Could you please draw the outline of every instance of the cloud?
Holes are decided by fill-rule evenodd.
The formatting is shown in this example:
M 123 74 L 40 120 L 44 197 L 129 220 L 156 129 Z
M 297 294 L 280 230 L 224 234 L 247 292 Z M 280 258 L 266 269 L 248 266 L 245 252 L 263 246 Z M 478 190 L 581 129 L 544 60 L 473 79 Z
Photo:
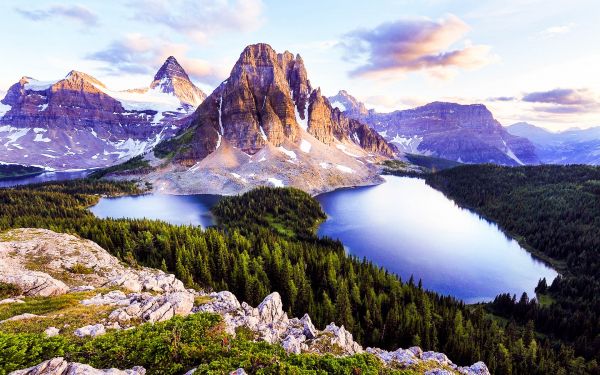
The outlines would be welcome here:
M 508 96 L 501 96 L 499 97 L 492 97 L 487 99 L 487 101 L 496 102 L 508 102 L 518 100 L 516 97 Z
M 554 90 L 534 92 L 524 94 L 521 100 L 527 103 L 535 103 L 534 110 L 544 112 L 557 114 L 586 113 L 592 112 L 600 110 L 600 100 L 594 92 L 588 89 L 565 89 L 559 88 Z
M 569 33 L 575 25 L 571 23 L 570 24 L 558 26 L 553 26 L 548 28 L 544 30 L 539 33 L 541 37 L 548 39 L 556 37 L 560 35 Z
M 595 103 L 596 99 L 591 91 L 586 89 L 562 89 L 558 88 L 552 90 L 528 93 L 523 96 L 522 100 L 526 102 L 541 103 L 549 103 L 565 105 L 585 105 Z
M 87 59 L 107 63 L 102 69 L 112 75 L 129 74 L 153 74 L 168 56 L 175 56 L 190 76 L 195 79 L 204 83 L 215 84 L 221 81 L 228 73 L 204 60 L 187 57 L 188 46 L 159 39 L 151 38 L 138 34 L 127 34 L 120 40 L 116 40 L 109 44 L 106 48 L 88 55 Z
M 445 78 L 453 75 L 452 71 L 458 68 L 469 69 L 479 68 L 492 62 L 495 58 L 491 55 L 489 46 L 481 45 L 474 45 L 465 39 L 463 48 L 450 50 L 451 46 L 461 40 L 470 29 L 468 25 L 456 16 L 450 15 L 443 19 L 435 21 L 428 19 L 405 19 L 382 24 L 373 29 L 359 29 L 346 34 L 341 44 L 346 53 L 346 58 L 351 61 L 362 61 L 362 65 L 350 72 L 350 76 L 363 76 L 399 74 L 403 74 L 414 71 L 425 71 L 434 77 Z
M 212 35 L 225 31 L 245 32 L 255 30 L 263 24 L 264 20 L 263 12 L 264 6 L 262 0 L 130 0 L 129 5 L 135 12 L 135 19 L 146 21 L 154 25 L 163 25 L 175 32 L 185 34 L 198 42 L 206 42 Z
M 88 26 L 98 26 L 98 17 L 92 10 L 80 5 L 54 5 L 44 9 L 28 9 L 16 8 L 15 10 L 24 17 L 34 21 L 43 21 L 60 17 L 70 19 L 79 22 L 83 25 Z

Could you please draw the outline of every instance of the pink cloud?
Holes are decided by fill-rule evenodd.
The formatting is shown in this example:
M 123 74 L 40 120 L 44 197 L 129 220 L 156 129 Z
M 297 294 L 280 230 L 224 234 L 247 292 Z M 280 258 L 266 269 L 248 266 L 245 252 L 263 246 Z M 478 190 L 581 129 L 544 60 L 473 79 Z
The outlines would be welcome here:
M 495 59 L 490 53 L 490 47 L 483 45 L 473 45 L 466 41 L 464 47 L 451 50 L 451 46 L 460 41 L 471 28 L 456 16 L 450 15 L 443 19 L 436 21 L 425 19 L 402 20 L 382 24 L 373 29 L 360 29 L 347 34 L 342 43 L 350 60 L 357 60 L 366 59 L 366 62 L 351 72 L 351 76 L 366 76 L 396 73 L 403 74 L 414 71 L 426 71 L 434 76 L 445 78 L 452 73 L 447 71 L 454 68 L 473 69 L 489 64 Z

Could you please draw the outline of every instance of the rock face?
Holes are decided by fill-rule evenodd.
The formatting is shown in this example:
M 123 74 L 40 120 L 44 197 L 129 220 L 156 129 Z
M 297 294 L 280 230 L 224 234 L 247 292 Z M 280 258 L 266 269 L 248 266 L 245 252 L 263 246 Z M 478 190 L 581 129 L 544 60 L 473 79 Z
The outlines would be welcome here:
M 362 185 L 377 182 L 377 168 L 371 165 L 385 158 L 394 157 L 397 149 L 362 122 L 349 118 L 333 107 L 318 89 L 313 89 L 302 58 L 289 52 L 277 53 L 268 44 L 258 44 L 245 47 L 229 76 L 198 108 L 193 116 L 190 128 L 176 137 L 160 144 L 155 149 L 155 155 L 161 158 L 168 157 L 168 163 L 156 160 L 156 166 L 162 166 L 158 172 L 144 177 L 160 190 L 177 193 L 240 193 L 258 185 L 293 186 L 315 193 L 342 186 Z
M 344 91 L 329 99 L 341 103 L 347 116 L 364 121 L 376 130 L 389 142 L 395 145 L 403 152 L 430 155 L 466 163 L 491 163 L 507 165 L 540 164 L 534 146 L 527 139 L 509 134 L 483 104 L 463 105 L 453 103 L 435 102 L 417 108 L 386 113 L 379 113 L 372 110 L 366 113 L 357 100 Z
M 135 292 L 145 291 L 163 293 L 182 292 L 186 290 L 182 282 L 171 275 L 158 270 L 146 268 L 132 269 L 121 264 L 118 259 L 92 241 L 84 240 L 71 235 L 58 233 L 43 229 L 14 229 L 0 236 L 0 281 L 19 285 L 26 295 L 35 296 L 50 296 L 64 294 L 70 291 L 91 290 L 95 287 L 120 287 Z M 82 273 L 77 273 L 76 266 L 88 270 Z M 62 281 L 49 275 L 62 275 Z
M 302 58 L 287 52 L 278 55 L 268 44 L 257 44 L 246 47 L 232 70 L 230 77 L 219 86 L 198 109 L 194 116 L 193 125 L 195 129 L 189 147 L 177 154 L 177 159 L 185 163 L 193 163 L 204 158 L 219 147 L 223 139 L 228 141 L 232 146 L 250 154 L 255 154 L 269 142 L 276 147 L 281 146 L 286 140 L 292 143 L 299 143 L 302 137 L 301 130 L 306 131 L 324 143 L 332 143 L 335 137 L 338 141 L 351 140 L 367 150 L 393 156 L 394 150 L 374 132 L 359 129 L 366 126 L 357 122 L 349 126 L 349 120 L 334 111 L 326 98 L 322 97 L 319 90 L 312 90 Z
M 113 375 L 144 375 L 146 372 L 143 367 L 136 366 L 129 370 L 108 369 L 104 370 L 100 370 L 84 364 L 73 362 L 69 362 L 60 356 L 26 369 L 14 371 L 8 374 L 11 375 L 74 375 L 78 374 L 93 375 L 104 375 L 108 374 Z
M 554 164 L 583 164 L 600 165 L 600 127 L 595 127 L 587 129 L 572 129 L 560 132 L 552 132 L 528 123 L 519 123 L 508 126 L 506 130 L 513 135 L 529 139 L 534 144 L 537 154 L 543 163 Z
M 148 88 L 124 91 L 112 91 L 95 78 L 79 71 L 71 71 L 65 78 L 50 82 L 41 82 L 29 77 L 23 77 L 10 88 L 0 103 L 0 160 L 28 165 L 35 164 L 58 170 L 107 166 L 126 160 L 149 149 L 161 140 L 174 135 L 179 128 L 187 123 L 185 119 L 197 106 L 205 96 L 189 79 L 185 72 L 174 58 L 170 57 L 161 68 Z

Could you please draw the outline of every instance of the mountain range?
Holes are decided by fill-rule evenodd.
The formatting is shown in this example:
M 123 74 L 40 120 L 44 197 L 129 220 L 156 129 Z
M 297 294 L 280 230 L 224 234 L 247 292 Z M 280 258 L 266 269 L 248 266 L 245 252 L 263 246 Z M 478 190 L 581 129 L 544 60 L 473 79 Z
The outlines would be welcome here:
M 586 129 L 571 129 L 560 132 L 552 132 L 540 127 L 527 123 L 522 122 L 511 125 L 507 127 L 508 132 L 514 135 L 528 138 L 535 146 L 537 154 L 543 163 L 552 164 L 587 164 L 600 165 L 600 127 L 594 127 Z
M 44 82 L 28 77 L 23 77 L 9 89 L 0 103 L 0 161 L 42 166 L 51 169 L 80 169 L 109 166 L 149 150 L 163 139 L 173 136 L 186 122 L 185 118 L 202 102 L 206 95 L 190 81 L 189 77 L 174 57 L 169 57 L 158 71 L 148 87 L 122 91 L 112 91 L 101 82 L 90 75 L 73 70 L 60 80 Z
M 417 108 L 386 113 L 380 113 L 373 110 L 367 110 L 365 106 L 345 91 L 341 91 L 336 95 L 328 99 L 345 114 L 350 117 L 366 123 L 377 131 L 388 141 L 404 152 L 428 155 L 465 163 L 491 163 L 503 165 L 513 165 L 536 164 L 540 162 L 536 154 L 534 145 L 525 138 L 510 134 L 493 116 L 491 112 L 482 104 L 462 105 L 454 103 L 434 102 Z
M 153 183 L 158 190 L 175 193 L 239 193 L 259 185 L 294 186 L 312 193 L 318 193 L 339 187 L 369 184 L 379 181 L 379 162 L 391 158 L 403 158 L 406 153 L 437 157 L 463 163 L 490 163 L 513 166 L 546 163 L 583 163 L 598 164 L 600 160 L 600 131 L 596 129 L 552 133 L 528 124 L 518 124 L 504 128 L 484 105 L 435 102 L 411 109 L 382 113 L 371 110 L 343 89 L 333 97 L 326 97 L 309 79 L 303 59 L 287 51 L 279 54 L 266 44 L 254 44 L 245 48 L 226 79 L 208 96 L 197 87 L 174 57 L 167 58 L 147 87 L 116 92 L 86 73 L 71 71 L 63 79 L 46 82 L 24 77 L 10 87 L 0 102 L 0 158 L 1 162 L 37 166 L 57 170 L 85 169 L 112 166 L 141 154 L 148 167 L 138 177 Z
M 153 155 L 147 155 L 147 160 L 156 168 L 152 173 L 142 176 L 160 190 L 181 193 L 233 193 L 248 190 L 257 185 L 294 186 L 312 193 L 322 192 L 336 187 L 361 185 L 378 181 L 378 167 L 374 164 L 383 159 L 395 157 L 397 149 L 371 128 L 360 121 L 347 117 L 331 105 L 318 88 L 312 88 L 302 58 L 289 52 L 277 53 L 268 44 L 255 44 L 245 48 L 232 69 L 229 78 L 222 82 L 202 103 L 191 117 L 191 126 L 175 137 L 158 144 Z

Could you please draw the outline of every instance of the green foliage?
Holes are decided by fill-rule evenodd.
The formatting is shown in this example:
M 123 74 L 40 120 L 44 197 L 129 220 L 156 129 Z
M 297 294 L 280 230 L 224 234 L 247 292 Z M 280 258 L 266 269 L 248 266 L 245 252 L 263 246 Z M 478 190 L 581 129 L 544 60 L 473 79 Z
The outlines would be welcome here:
M 147 160 L 145 160 L 143 155 L 138 155 L 120 164 L 97 170 L 90 174 L 89 177 L 92 178 L 99 179 L 107 175 L 111 174 L 126 175 L 132 173 L 148 173 L 153 169 Z
M 275 374 L 287 373 L 294 374 L 352 374 L 359 370 L 361 374 L 384 374 L 381 362 L 372 355 L 358 355 L 340 358 L 329 355 L 325 356 L 309 355 L 287 355 L 281 346 L 254 342 L 242 337 L 227 339 L 228 345 L 224 344 L 225 333 L 219 315 L 199 313 L 184 318 L 178 317 L 157 324 L 144 324 L 130 330 L 108 332 L 104 335 L 85 341 L 72 336 L 60 336 L 49 338 L 43 335 L 0 333 L 0 374 L 4 374 L 56 356 L 62 356 L 69 360 L 88 364 L 97 368 L 130 368 L 134 366 L 144 366 L 149 374 L 179 374 L 197 367 L 196 374 L 216 373 L 227 373 L 242 366 L 248 373 Z M 384 371 L 388 374 L 408 375 L 416 372 L 407 371 Z
M 488 165 L 473 165 L 460 167 L 427 176 L 427 182 L 464 206 L 472 208 L 486 217 L 496 222 L 506 231 L 518 239 L 521 244 L 535 254 L 549 261 L 562 272 L 562 276 L 557 278 L 548 286 L 546 280 L 540 282 L 537 289 L 540 294 L 540 302 L 508 295 L 499 295 L 490 307 L 496 313 L 523 323 L 533 320 L 537 330 L 552 337 L 574 345 L 576 353 L 600 362 L 600 168 L 591 166 L 544 166 L 511 168 Z
M 95 271 L 93 269 L 82 264 L 78 263 L 76 263 L 68 270 L 71 272 L 77 274 L 91 274 Z
M 425 171 L 434 172 L 452 168 L 462 165 L 462 163 L 446 159 L 436 157 L 414 154 L 406 154 L 406 158 L 413 164 L 417 165 L 423 168 Z
M 316 201 L 303 192 L 293 189 L 260 189 L 241 196 L 225 199 L 214 209 L 220 228 L 203 229 L 196 227 L 171 225 L 160 221 L 124 219 L 99 219 L 84 208 L 98 200 L 93 194 L 123 194 L 129 190 L 136 191 L 135 184 L 80 180 L 75 182 L 41 185 L 16 189 L 0 190 L 0 230 L 21 227 L 38 227 L 75 234 L 95 242 L 121 259 L 151 267 L 167 269 L 190 286 L 232 291 L 241 300 L 256 306 L 269 292 L 278 291 L 281 295 L 287 312 L 294 317 L 309 313 L 316 325 L 322 328 L 331 321 L 342 322 L 362 345 L 394 349 L 419 343 L 424 349 L 444 352 L 457 363 L 464 365 L 483 359 L 494 374 L 543 374 L 556 373 L 580 362 L 568 346 L 556 347 L 552 341 L 535 338 L 535 356 L 526 354 L 532 340 L 525 326 L 491 320 L 482 307 L 469 308 L 459 301 L 424 290 L 411 282 L 403 283 L 398 277 L 371 263 L 348 255 L 339 241 L 315 237 L 314 230 L 324 215 Z M 301 373 L 292 362 L 272 362 L 273 352 L 281 349 L 263 344 L 244 342 L 253 354 L 239 362 L 271 369 Z M 298 356 L 297 362 L 314 361 L 324 373 L 331 370 L 328 357 Z M 218 365 L 225 357 L 204 365 L 203 371 L 224 372 Z M 130 351 L 120 351 L 124 359 Z M 347 368 L 340 373 L 352 373 Z
M 176 153 L 184 148 L 188 148 L 192 138 L 193 138 L 194 132 L 188 129 L 188 130 L 176 136 L 162 141 L 155 146 L 153 150 L 154 154 L 157 158 L 164 159 L 169 159 L 173 157 Z
M 22 294 L 22 292 L 21 288 L 17 285 L 9 283 L 1 282 L 0 283 L 0 299 L 3 299 L 18 296 Z
M 313 237 L 317 227 L 326 217 L 318 202 L 309 195 L 301 190 L 292 188 L 281 188 L 259 187 L 240 196 L 225 197 L 211 210 L 219 219 L 219 225 L 225 228 L 237 228 L 245 233 L 254 232 L 261 228 L 273 228 L 277 233 L 286 237 L 293 237 L 297 236 L 303 238 Z

